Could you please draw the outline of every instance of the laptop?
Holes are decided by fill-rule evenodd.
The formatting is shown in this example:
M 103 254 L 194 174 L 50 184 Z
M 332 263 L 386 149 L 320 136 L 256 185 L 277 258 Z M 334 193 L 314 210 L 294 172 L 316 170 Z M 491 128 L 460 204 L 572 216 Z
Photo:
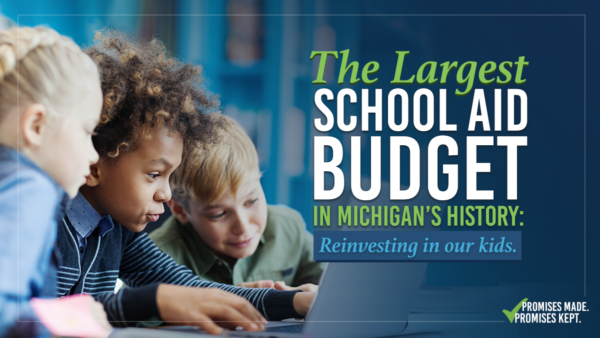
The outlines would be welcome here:
M 316 338 L 345 337 L 385 337 L 399 335 L 406 329 L 409 314 L 425 273 L 427 263 L 399 262 L 342 262 L 329 264 L 321 278 L 318 295 L 315 300 L 308 315 L 303 323 L 270 322 L 264 332 L 226 331 L 222 335 L 233 337 L 312 337 Z M 158 330 L 137 329 L 129 328 L 114 331 L 110 337 L 119 338 L 149 337 L 153 335 L 172 338 L 199 337 L 202 331 L 194 327 L 172 327 Z

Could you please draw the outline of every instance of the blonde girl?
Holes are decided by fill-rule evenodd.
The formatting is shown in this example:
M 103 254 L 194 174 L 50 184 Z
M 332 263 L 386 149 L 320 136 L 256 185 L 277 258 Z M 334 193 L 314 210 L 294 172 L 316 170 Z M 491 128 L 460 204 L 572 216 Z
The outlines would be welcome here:
M 56 296 L 56 263 L 52 251 L 56 236 L 57 219 L 69 198 L 75 196 L 89 173 L 89 166 L 99 160 L 90 138 L 100 117 L 102 101 L 98 70 L 94 62 L 71 40 L 50 29 L 49 28 L 14 28 L 0 32 L 0 314 L 0 336 L 32 336 L 46 333 L 33 312 L 29 301 L 33 297 Z

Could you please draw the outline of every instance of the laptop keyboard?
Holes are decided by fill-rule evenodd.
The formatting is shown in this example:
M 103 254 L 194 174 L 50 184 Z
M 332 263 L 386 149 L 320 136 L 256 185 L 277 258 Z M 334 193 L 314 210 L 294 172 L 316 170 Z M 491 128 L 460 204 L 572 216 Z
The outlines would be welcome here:
M 265 331 L 268 332 L 274 332 L 295 333 L 301 333 L 303 325 L 301 324 L 295 324 L 293 325 L 286 325 L 271 327 L 266 329 Z

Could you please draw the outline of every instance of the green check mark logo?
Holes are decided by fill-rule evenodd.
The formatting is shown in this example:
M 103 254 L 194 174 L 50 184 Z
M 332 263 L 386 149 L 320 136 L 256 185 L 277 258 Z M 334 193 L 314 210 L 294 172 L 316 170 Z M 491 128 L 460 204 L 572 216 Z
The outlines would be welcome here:
M 513 323 L 515 315 L 521 308 L 524 302 L 525 302 L 529 299 L 527 298 L 525 298 L 516 305 L 512 311 L 504 310 L 503 311 L 503 312 L 507 317 L 511 323 Z

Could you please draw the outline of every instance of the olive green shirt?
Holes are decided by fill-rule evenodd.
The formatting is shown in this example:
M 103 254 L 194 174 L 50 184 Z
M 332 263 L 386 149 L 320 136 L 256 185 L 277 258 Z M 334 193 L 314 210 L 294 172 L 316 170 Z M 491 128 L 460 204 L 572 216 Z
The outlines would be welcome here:
M 235 285 L 245 282 L 251 282 L 262 280 L 284 281 L 287 285 L 296 286 L 306 283 L 318 284 L 319 278 L 323 269 L 323 264 L 314 262 L 313 253 L 313 236 L 306 229 L 301 215 L 296 211 L 287 207 L 268 205 L 268 215 L 266 227 L 256 251 L 250 256 L 242 259 L 238 259 L 231 270 L 226 262 L 216 256 L 189 223 L 183 224 L 173 216 L 167 219 L 161 227 L 151 233 L 150 237 L 162 251 L 168 254 L 178 263 L 186 266 L 202 279 L 215 282 Z

